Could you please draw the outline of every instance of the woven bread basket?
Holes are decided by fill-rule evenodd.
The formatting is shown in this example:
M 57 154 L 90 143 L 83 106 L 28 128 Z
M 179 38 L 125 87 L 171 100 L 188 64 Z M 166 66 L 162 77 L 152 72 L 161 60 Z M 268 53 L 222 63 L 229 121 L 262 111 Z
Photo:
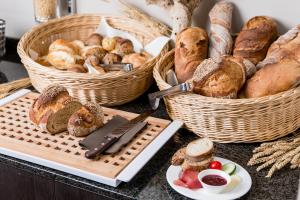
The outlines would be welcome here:
M 86 74 L 63 71 L 58 70 L 42 66 L 30 58 L 29 53 L 31 49 L 39 53 L 39 55 L 46 55 L 49 45 L 55 40 L 59 38 L 69 40 L 79 39 L 84 41 L 98 26 L 102 17 L 106 18 L 108 23 L 113 27 L 130 33 L 140 40 L 142 44 L 146 44 L 161 35 L 140 22 L 126 17 L 122 17 L 95 15 L 75 15 L 53 20 L 47 23 L 35 27 L 24 35 L 21 39 L 18 45 L 18 52 L 21 58 L 22 63 L 25 65 L 34 88 L 40 91 L 51 83 L 56 83 L 65 86 L 73 97 L 79 98 L 81 102 L 91 101 L 95 101 L 107 106 L 120 105 L 133 100 L 145 92 L 153 82 L 152 72 L 155 64 L 160 56 L 168 51 L 169 45 L 165 46 L 160 55 L 150 60 L 142 66 L 130 72 L 111 72 L 103 75 L 93 74 Z
M 177 119 L 182 120 L 185 124 L 186 128 L 200 136 L 207 136 L 216 142 L 227 143 L 239 143 L 244 142 L 246 143 L 268 141 L 282 137 L 296 130 L 300 127 L 300 87 L 274 95 L 260 98 L 244 99 L 222 99 L 207 97 L 191 93 L 186 94 L 182 94 L 166 97 L 164 99 L 169 116 L 173 119 Z M 165 82 L 166 72 L 174 66 L 174 50 L 172 50 L 160 58 L 154 69 L 154 77 L 160 90 L 168 89 L 171 86 Z

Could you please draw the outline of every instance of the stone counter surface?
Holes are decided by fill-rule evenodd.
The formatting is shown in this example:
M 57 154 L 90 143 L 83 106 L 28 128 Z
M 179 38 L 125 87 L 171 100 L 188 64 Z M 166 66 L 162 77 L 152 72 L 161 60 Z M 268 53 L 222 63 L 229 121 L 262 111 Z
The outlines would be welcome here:
M 188 199 L 175 191 L 168 185 L 165 174 L 170 164 L 170 158 L 177 149 L 193 140 L 197 138 L 194 134 L 182 128 L 174 137 L 170 139 L 136 176 L 130 183 L 122 183 L 116 188 L 97 183 L 86 179 L 77 177 L 69 174 L 34 164 L 0 154 L 0 164 L 4 170 L 14 169 L 20 173 L 28 173 L 41 178 L 44 180 L 54 181 L 60 184 L 71 186 L 77 190 L 87 191 L 97 196 L 106 197 L 109 199 L 141 199 L 145 200 L 168 199 Z M 216 150 L 215 155 L 221 157 L 225 158 L 238 163 L 246 169 L 251 175 L 253 184 L 251 190 L 244 196 L 239 199 L 251 200 L 249 199 L 270 200 L 292 200 L 296 199 L 298 187 L 299 175 L 300 170 L 291 170 L 287 167 L 280 171 L 275 173 L 272 178 L 265 178 L 267 171 L 256 172 L 256 167 L 247 167 L 247 163 L 252 154 L 252 150 L 260 144 L 215 144 Z M 14 51 L 10 50 L 6 56 L 10 62 L 3 60 L 0 64 L 0 70 L 5 74 L 8 81 L 27 76 L 26 72 L 21 64 L 14 63 L 10 61 L 18 62 L 19 60 Z M 134 101 L 114 108 L 137 113 L 141 113 L 149 108 L 147 101 L 146 94 Z M 157 111 L 151 116 L 167 119 L 169 119 L 164 106 L 162 104 Z M 153 85 L 146 93 L 158 90 L 154 83 Z M 74 199 L 79 197 L 74 194 L 74 198 L 70 192 L 70 199 Z M 5 185 L 5 180 L 0 180 L 0 186 Z M 6 173 L 2 171 L 0 177 Z M 11 45 L 8 49 L 14 49 Z M 80 199 L 85 199 L 82 195 Z M 21 199 L 28 199 L 24 197 Z

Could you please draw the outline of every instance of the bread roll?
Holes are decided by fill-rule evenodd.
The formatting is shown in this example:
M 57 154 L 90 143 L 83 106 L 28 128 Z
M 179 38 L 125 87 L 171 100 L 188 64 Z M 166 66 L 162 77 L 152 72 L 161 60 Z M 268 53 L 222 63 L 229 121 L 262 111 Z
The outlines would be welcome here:
M 120 63 L 122 61 L 122 57 L 120 55 L 112 53 L 107 53 L 104 57 L 102 61 L 103 61 L 104 64 L 109 64 Z
M 238 56 L 245 58 L 249 60 L 256 65 L 260 61 L 264 59 L 268 50 L 268 49 L 271 44 L 276 38 L 278 33 L 277 30 L 277 26 L 276 22 L 272 19 L 268 17 L 262 16 L 256 16 L 248 21 L 243 27 L 241 31 L 238 35 L 235 42 L 234 48 L 233 55 L 237 57 Z
M 74 65 L 70 65 L 67 70 L 68 71 L 79 73 L 87 73 L 87 69 L 83 66 L 78 64 L 72 64 Z
M 133 64 L 133 68 L 137 68 L 141 66 L 145 63 L 146 63 L 148 58 L 145 54 L 139 53 L 131 53 L 133 54 L 126 55 L 123 57 L 122 62 L 123 63 L 129 63 Z
M 70 43 L 74 48 L 75 50 L 76 48 L 76 54 L 80 55 L 81 54 L 81 50 L 85 47 L 84 43 L 80 40 L 74 40 Z
M 243 86 L 246 80 L 246 72 L 244 63 L 242 58 L 237 58 L 230 56 L 223 56 L 216 59 L 212 59 L 212 58 L 204 60 L 197 68 L 193 76 L 192 80 L 193 88 L 193 92 L 205 96 L 221 98 L 237 98 L 237 93 Z
M 245 89 L 245 94 L 247 98 L 252 98 L 265 96 L 274 94 L 285 91 L 300 84 L 300 25 L 298 25 L 280 37 L 270 47 L 266 58 L 256 66 L 260 69 L 251 79 L 250 78 L 247 82 Z
M 180 83 L 184 82 L 192 77 L 198 65 L 207 57 L 208 45 L 208 36 L 205 30 L 197 27 L 191 27 L 185 29 L 179 33 L 176 39 L 175 52 L 175 70 L 178 80 Z
M 58 69 L 65 70 L 71 65 L 76 64 L 76 57 L 75 55 L 65 51 L 60 50 L 62 51 L 52 51 L 47 55 L 47 59 L 50 64 Z
M 56 40 L 50 44 L 49 49 L 49 53 L 57 51 L 63 51 L 68 53 L 74 55 L 78 53 L 76 47 L 75 47 L 69 42 L 65 40 L 61 39 L 58 39 Z
M 101 60 L 103 59 L 107 52 L 107 51 L 100 46 L 87 46 L 83 48 L 81 52 L 81 56 L 85 59 L 86 59 L 90 56 L 95 56 Z
M 115 48 L 113 52 L 114 53 L 118 54 L 122 56 L 129 54 L 134 53 L 134 49 L 133 44 L 130 40 L 119 37 L 115 37 L 114 39 L 116 40 L 116 44 Z
M 94 33 L 90 35 L 85 42 L 85 45 L 90 46 L 101 46 L 102 44 L 103 36 L 101 36 L 101 35 L 97 33 Z
M 47 67 L 52 66 L 51 63 L 50 64 L 47 58 L 47 56 L 41 56 L 43 57 L 39 57 L 34 61 L 38 63 L 39 63 L 39 64 Z
M 88 102 L 71 116 L 68 122 L 68 132 L 72 135 L 79 137 L 86 136 L 98 128 L 102 127 L 104 124 L 104 116 L 102 108 L 98 104 L 90 102 Z
M 102 41 L 102 46 L 105 50 L 109 51 L 113 51 L 111 50 L 115 49 L 116 45 L 117 42 L 115 38 L 113 38 L 105 37 Z
M 186 152 L 186 148 L 184 147 L 176 151 L 174 155 L 172 156 L 171 160 L 171 164 L 177 166 L 177 165 L 181 165 L 184 161 Z
M 233 42 L 231 34 L 231 29 L 232 17 L 233 7 L 232 3 L 221 1 L 223 2 L 216 3 L 215 5 L 209 13 L 210 21 L 210 37 L 209 52 L 209 56 L 210 58 L 214 58 L 219 57 L 223 55 L 230 55 L 232 50 Z
M 44 89 L 40 96 L 35 100 L 32 106 L 29 111 L 29 117 L 32 122 L 37 125 L 42 129 L 52 134 L 60 133 L 67 130 L 67 124 L 70 117 L 73 113 L 82 107 L 81 103 L 75 99 L 69 96 L 68 91 L 63 87 L 55 84 L 51 85 Z

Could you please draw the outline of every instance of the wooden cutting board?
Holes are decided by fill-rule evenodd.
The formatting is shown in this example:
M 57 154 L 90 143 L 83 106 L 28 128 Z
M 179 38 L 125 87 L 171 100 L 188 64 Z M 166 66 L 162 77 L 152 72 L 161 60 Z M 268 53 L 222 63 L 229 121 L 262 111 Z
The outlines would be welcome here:
M 131 142 L 124 147 L 115 155 L 102 155 L 99 161 L 89 160 L 84 157 L 84 151 L 77 143 L 83 138 L 81 138 L 70 135 L 66 132 L 54 135 L 49 134 L 32 124 L 28 118 L 28 110 L 34 100 L 39 94 L 31 92 L 0 106 L 0 147 L 16 153 L 20 159 L 24 155 L 33 157 L 34 162 L 39 163 L 39 159 L 49 161 L 46 163 L 65 166 L 89 173 L 113 179 L 117 177 L 120 172 L 129 164 L 166 128 L 170 123 L 170 121 L 151 117 L 147 119 L 148 124 L 149 124 L 145 130 L 137 135 Z M 109 120 L 115 115 L 119 115 L 128 119 L 132 119 L 138 115 L 136 114 L 108 108 L 104 108 L 105 117 L 105 121 Z

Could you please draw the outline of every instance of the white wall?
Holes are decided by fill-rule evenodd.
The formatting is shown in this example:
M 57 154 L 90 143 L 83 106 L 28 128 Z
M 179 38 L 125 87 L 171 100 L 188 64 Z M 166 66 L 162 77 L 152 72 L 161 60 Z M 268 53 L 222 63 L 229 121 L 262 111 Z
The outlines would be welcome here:
M 244 21 L 255 15 L 266 15 L 274 17 L 277 21 L 279 25 L 279 29 L 281 33 L 295 25 L 300 23 L 300 14 L 299 10 L 300 6 L 300 0 L 229 0 L 235 4 L 234 19 L 233 18 L 234 23 L 233 32 L 238 32 Z M 32 0 L 0 0 L 0 17 L 7 21 L 6 35 L 9 37 L 13 37 L 17 38 L 36 24 L 34 21 Z M 96 13 L 98 12 L 112 14 L 116 14 L 120 13 L 115 4 L 108 4 L 101 0 L 77 0 L 77 8 L 79 13 Z M 146 6 L 143 0 L 125 0 L 125 1 L 133 4 L 166 23 L 170 25 L 171 21 L 166 12 L 160 8 L 153 6 Z M 200 8 L 196 12 L 193 19 L 195 25 L 201 26 L 205 26 L 208 18 L 207 15 L 208 11 L 216 0 L 203 0 Z

